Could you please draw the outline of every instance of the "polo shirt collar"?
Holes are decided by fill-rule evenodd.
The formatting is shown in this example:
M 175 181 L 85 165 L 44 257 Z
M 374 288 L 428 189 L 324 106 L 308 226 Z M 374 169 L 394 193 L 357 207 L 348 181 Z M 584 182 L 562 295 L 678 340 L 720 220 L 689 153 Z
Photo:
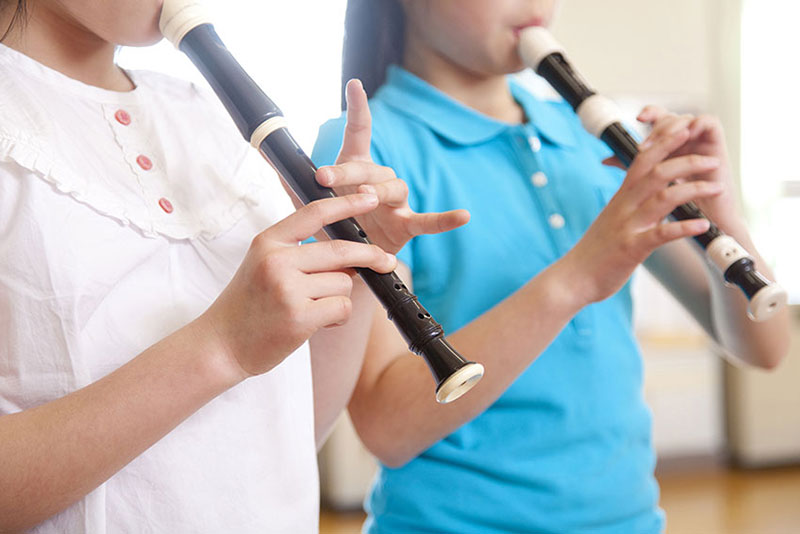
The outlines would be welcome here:
M 474 145 L 490 140 L 505 131 L 518 126 L 493 119 L 462 104 L 408 71 L 396 65 L 390 65 L 387 72 L 387 81 L 376 94 L 377 99 L 403 113 L 411 116 L 424 123 L 438 134 L 458 145 Z M 553 144 L 571 146 L 575 144 L 574 134 L 566 118 L 553 106 L 539 100 L 514 81 L 508 80 L 512 95 L 521 106 L 538 135 Z

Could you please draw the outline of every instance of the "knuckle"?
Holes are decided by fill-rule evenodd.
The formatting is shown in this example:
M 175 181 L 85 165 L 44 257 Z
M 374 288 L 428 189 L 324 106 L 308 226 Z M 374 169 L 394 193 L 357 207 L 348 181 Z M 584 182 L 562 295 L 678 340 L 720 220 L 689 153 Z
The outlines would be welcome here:
M 663 181 L 667 180 L 666 173 L 662 162 L 662 164 L 657 165 L 652 169 L 651 173 L 651 177 L 655 180 L 659 181 Z
M 337 305 L 338 309 L 336 314 L 340 323 L 348 320 L 352 312 L 352 302 L 350 298 L 343 296 L 337 299 Z
M 374 244 L 369 245 L 370 249 L 370 253 L 374 262 L 381 263 L 385 259 L 386 255 L 382 248 Z
M 629 257 L 632 256 L 638 247 L 638 241 L 635 236 L 629 234 L 624 237 L 621 243 L 621 249 L 624 255 Z
M 668 225 L 664 224 L 659 224 L 655 229 L 654 234 L 657 242 L 663 242 L 669 240 L 671 234 Z
M 671 202 L 672 198 L 672 192 L 670 187 L 666 189 L 662 189 L 658 191 L 655 195 L 655 199 L 657 203 L 662 204 L 667 204 Z
M 689 160 L 688 161 L 691 167 L 697 167 L 702 166 L 704 162 L 704 158 L 699 155 L 696 154 L 692 154 L 688 156 Z
M 289 307 L 289 311 L 294 310 L 294 306 L 292 304 L 294 301 L 295 291 L 291 284 L 284 278 L 277 278 L 272 285 L 272 291 L 276 298 L 285 305 Z
M 405 196 L 407 196 L 409 191 L 407 183 L 405 181 L 398 179 L 396 179 L 394 183 L 396 188 L 397 188 L 398 192 Z
M 351 211 L 355 210 L 359 210 L 362 206 L 360 203 L 361 199 L 354 195 L 349 195 L 339 198 L 346 198 L 349 208 Z
M 301 330 L 304 328 L 306 320 L 306 314 L 304 310 L 301 306 L 294 305 L 295 306 L 288 306 L 283 315 L 285 321 L 292 329 Z
M 270 239 L 269 234 L 267 230 L 257 234 L 251 241 L 250 249 L 254 251 L 261 251 L 265 250 L 269 247 Z
M 324 213 L 324 205 L 322 201 L 318 200 L 310 203 L 302 207 L 301 209 L 303 217 L 307 218 L 320 223 L 323 219 Z
M 281 279 L 280 275 L 285 264 L 285 260 L 282 254 L 274 252 L 267 255 L 261 260 L 261 270 L 264 280 Z
M 339 273 L 338 277 L 339 283 L 341 287 L 343 293 L 350 294 L 352 290 L 353 286 L 353 281 L 351 277 L 343 273 Z
M 335 257 L 339 258 L 343 258 L 347 256 L 350 249 L 350 243 L 346 241 L 338 239 L 340 240 L 335 240 L 329 241 L 329 245 L 331 252 Z

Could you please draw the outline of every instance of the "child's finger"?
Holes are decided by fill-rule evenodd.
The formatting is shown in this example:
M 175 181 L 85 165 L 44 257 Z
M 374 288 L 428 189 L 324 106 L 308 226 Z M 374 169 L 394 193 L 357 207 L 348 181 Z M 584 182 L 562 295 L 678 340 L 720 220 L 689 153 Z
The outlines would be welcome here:
M 345 130 L 341 148 L 336 163 L 357 160 L 371 160 L 370 152 L 371 136 L 371 117 L 366 94 L 360 81 L 356 79 L 352 79 L 347 83 L 345 91 L 347 105 Z
M 285 243 L 294 243 L 305 240 L 317 233 L 325 226 L 332 223 L 369 212 L 376 208 L 379 204 L 377 196 L 373 194 L 355 194 L 315 201 L 301 207 L 297 211 L 275 224 L 260 235 L 267 235 L 271 238 L 279 240 Z
M 651 179 L 646 181 L 643 185 L 644 189 L 650 191 L 656 191 L 676 181 L 707 173 L 718 168 L 720 164 L 720 160 L 716 157 L 691 154 L 689 155 L 674 157 L 658 163 L 650 173 Z
M 406 205 L 408 198 L 408 188 L 406 183 L 402 180 L 396 179 L 389 180 L 379 183 L 359 186 L 358 193 L 372 193 L 377 195 L 381 205 L 398 208 Z
M 612 156 L 602 160 L 602 164 L 608 166 L 619 168 L 623 170 L 628 169 L 616 156 Z
M 346 323 L 350 316 L 352 311 L 352 302 L 349 297 L 341 296 L 331 296 L 312 301 L 308 307 L 308 319 L 315 328 L 339 326 Z
M 662 136 L 654 140 L 651 145 L 641 150 L 630 166 L 627 178 L 635 181 L 649 174 L 655 166 L 665 159 L 687 141 L 689 136 L 688 129 L 685 128 L 669 135 Z
M 363 184 L 372 184 L 392 180 L 396 178 L 394 170 L 389 167 L 376 165 L 369 161 L 349 161 L 332 166 L 328 166 L 319 168 L 316 174 L 317 181 L 322 185 L 329 187 L 357 186 Z
M 469 212 L 462 209 L 438 213 L 416 213 L 409 219 L 408 228 L 409 233 L 413 235 L 432 234 L 446 232 L 462 226 L 468 222 L 470 218 Z
M 308 297 L 314 299 L 340 295 L 343 296 L 350 296 L 353 285 L 353 279 L 347 274 L 343 272 L 321 272 L 305 276 L 303 283 Z
M 707 219 L 690 219 L 688 220 L 663 222 L 648 230 L 639 236 L 639 241 L 649 252 L 669 242 L 684 238 L 698 235 L 708 230 L 710 224 Z
M 720 183 L 714 182 L 701 181 L 684 183 L 665 188 L 649 198 L 636 213 L 645 218 L 645 222 L 659 221 L 668 215 L 677 207 L 685 203 L 702 198 L 706 198 L 720 194 L 723 189 Z
M 689 126 L 690 136 L 691 140 L 697 139 L 701 135 L 706 132 L 716 132 L 721 131 L 721 126 L 718 119 L 716 117 L 709 115 L 700 115 L 692 120 Z
M 654 122 L 660 118 L 669 114 L 668 110 L 660 106 L 654 105 L 646 105 L 642 110 L 637 117 L 637 120 L 644 123 L 649 123 Z
M 297 268 L 306 273 L 318 273 L 338 271 L 354 267 L 361 267 L 371 269 L 377 272 L 388 273 L 395 269 L 397 261 L 395 256 L 386 252 L 378 246 L 344 240 L 332 240 L 305 244 L 297 249 L 298 254 L 294 263 Z
M 646 150 L 661 138 L 671 135 L 689 126 L 691 119 L 684 116 L 680 116 L 668 114 L 657 121 L 649 135 L 640 146 L 640 150 Z

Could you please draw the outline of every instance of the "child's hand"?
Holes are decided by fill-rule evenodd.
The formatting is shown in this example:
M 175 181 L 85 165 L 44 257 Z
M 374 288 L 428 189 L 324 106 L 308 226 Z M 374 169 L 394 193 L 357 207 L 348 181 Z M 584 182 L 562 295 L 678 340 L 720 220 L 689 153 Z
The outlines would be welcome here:
M 378 206 L 377 196 L 369 194 L 354 194 L 310 203 L 255 237 L 245 258 L 228 286 L 199 320 L 205 329 L 212 332 L 220 353 L 224 355 L 226 367 L 241 379 L 266 372 L 277 365 L 320 328 L 345 323 L 349 317 L 352 306 L 349 296 L 352 288 L 351 267 L 364 267 L 386 274 L 396 268 L 396 258 L 376 246 L 339 240 L 321 241 L 298 246 L 298 242 L 306 239 L 328 224 L 351 217 L 366 214 Z
M 415 235 L 445 232 L 463 225 L 469 220 L 469 213 L 464 210 L 422 214 L 413 212 L 408 205 L 408 189 L 404 181 L 397 178 L 392 168 L 378 166 L 372 162 L 370 154 L 371 118 L 366 95 L 359 80 L 351 80 L 346 87 L 347 107 L 347 122 L 341 149 L 335 165 L 320 168 L 317 173 L 317 180 L 322 185 L 334 188 L 339 195 L 356 191 L 376 194 L 380 200 L 380 207 L 358 218 L 371 240 L 389 252 L 397 252 Z
M 637 266 L 641 263 L 657 248 L 670 241 L 700 234 L 708 229 L 707 219 L 668 222 L 663 219 L 677 206 L 689 201 L 711 201 L 725 190 L 720 180 L 709 180 L 707 176 L 718 172 L 720 163 L 717 157 L 692 154 L 670 157 L 690 140 L 692 132 L 685 126 L 660 131 L 634 160 L 621 187 L 576 246 L 560 262 L 574 284 L 574 294 L 579 306 L 605 299 L 621 288 Z M 667 185 L 677 181 L 673 187 Z
M 701 179 L 719 183 L 723 188 L 720 194 L 710 198 L 698 199 L 697 203 L 702 211 L 723 229 L 741 221 L 740 215 L 736 206 L 735 190 L 730 169 L 724 134 L 721 124 L 717 118 L 709 115 L 677 115 L 657 106 L 646 106 L 636 119 L 653 127 L 651 133 L 642 144 L 642 148 L 646 148 L 663 136 L 687 127 L 690 133 L 687 142 L 670 155 L 671 157 L 695 154 L 717 158 L 721 164 L 716 169 L 701 176 L 689 176 L 684 179 L 689 180 Z

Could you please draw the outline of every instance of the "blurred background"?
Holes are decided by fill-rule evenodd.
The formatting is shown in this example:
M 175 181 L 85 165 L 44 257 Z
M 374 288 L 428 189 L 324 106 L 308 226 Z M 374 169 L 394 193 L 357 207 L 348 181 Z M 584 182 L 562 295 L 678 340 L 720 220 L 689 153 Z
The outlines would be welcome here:
M 794 26 L 800 18 L 800 3 L 789 0 L 672 0 L 664 3 L 635 0 L 563 0 L 553 31 L 592 86 L 618 101 L 632 121 L 643 104 L 656 103 L 681 113 L 711 112 L 722 118 L 744 208 L 756 241 L 795 305 L 800 303 L 800 248 L 794 236 L 800 228 L 800 165 L 796 164 L 800 108 L 794 104 L 800 76 L 794 52 L 800 53 L 800 34 Z M 654 415 L 654 439 L 659 458 L 657 474 L 662 487 L 662 505 L 668 516 L 668 533 L 785 534 L 800 532 L 800 371 L 800 313 L 793 307 L 793 348 L 789 358 L 773 373 L 732 367 L 692 321 L 646 273 L 639 273 L 635 284 L 637 329 L 645 359 L 646 377 L 645 394 Z M 310 152 L 319 124 L 339 114 L 339 84 L 345 0 L 230 0 L 207 2 L 216 17 L 218 31 L 234 54 L 283 110 L 298 141 Z M 321 533 L 358 533 L 362 519 L 360 507 L 375 467 L 344 416 L 319 458 L 324 506 Z M 204 83 L 189 62 L 165 42 L 147 49 L 121 49 L 119 60 L 124 67 L 158 70 Z M 542 82 L 526 72 L 520 76 L 539 92 Z

